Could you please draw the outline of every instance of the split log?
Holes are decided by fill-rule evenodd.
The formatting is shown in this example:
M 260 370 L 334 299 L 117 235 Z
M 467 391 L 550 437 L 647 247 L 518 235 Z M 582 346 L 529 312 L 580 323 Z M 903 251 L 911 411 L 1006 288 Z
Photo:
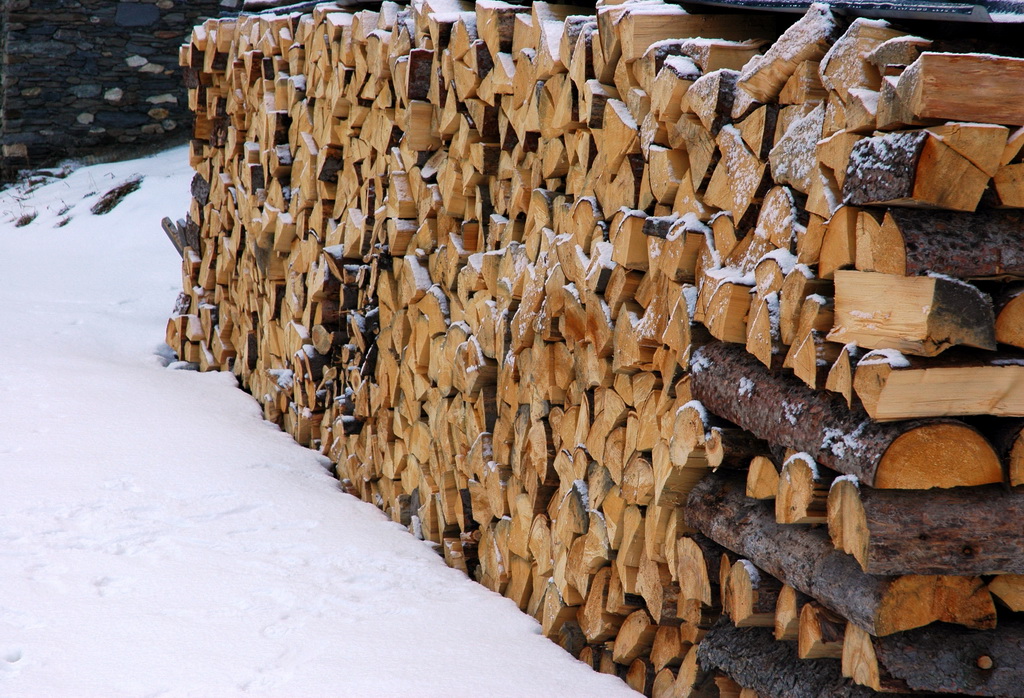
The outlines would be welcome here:
M 777 494 L 779 483 L 779 469 L 769 456 L 757 456 L 751 460 L 748 472 L 746 486 L 746 496 L 755 499 L 774 499 Z
M 690 647 L 680 667 L 674 687 L 674 695 L 685 696 L 689 698 L 718 698 L 720 693 L 714 683 L 714 672 L 702 668 L 698 660 L 698 645 Z
M 826 380 L 825 389 L 842 397 L 848 407 L 853 408 L 857 399 L 854 392 L 853 383 L 856 362 L 862 352 L 855 344 L 845 344 L 829 370 Z
M 681 406 L 676 412 L 670 445 L 670 452 L 673 464 L 684 465 L 691 457 L 704 456 L 707 468 L 716 469 L 723 467 L 733 469 L 745 469 L 752 458 L 768 451 L 767 443 L 754 437 L 739 427 L 711 414 L 697 401 L 690 401 Z
M 782 137 L 778 139 L 769 156 L 773 178 L 780 184 L 787 184 L 805 194 L 809 194 L 813 189 L 817 175 L 816 143 L 821 140 L 825 110 L 820 104 L 808 113 L 792 123 Z
M 792 369 L 794 375 L 811 388 L 816 388 L 826 380 L 825 370 L 838 356 L 842 346 L 826 339 L 826 334 L 832 327 L 834 320 L 834 308 L 832 299 L 815 294 L 805 298 L 800 311 L 800 320 L 791 345 L 783 363 L 783 367 Z
M 605 27 L 601 26 L 602 42 L 608 33 L 615 35 L 620 44 L 620 54 L 617 60 L 629 62 L 639 59 L 652 44 L 661 40 L 694 37 L 710 37 L 740 41 L 755 38 L 762 38 L 773 35 L 773 18 L 763 16 L 726 14 L 689 14 L 680 7 L 668 4 L 655 3 L 649 6 L 628 6 L 615 21 L 615 25 L 606 34 Z M 613 56 L 612 50 L 606 50 L 606 59 Z M 599 27 L 603 15 L 599 12 Z
M 1020 522 L 1024 516 L 1024 492 L 993 486 L 948 490 L 934 490 L 897 493 L 883 490 L 859 489 L 850 479 L 834 482 L 828 498 L 828 519 L 829 529 L 836 547 L 853 555 L 866 573 L 888 575 L 919 574 L 969 574 L 1024 573 L 1024 543 L 1019 534 Z
M 984 123 L 1024 125 L 1024 97 L 1011 87 L 1024 79 L 1024 59 L 978 54 L 925 52 L 900 75 L 898 90 L 904 108 L 916 119 L 937 119 Z
M 737 627 L 774 627 L 775 619 L 775 608 L 782 583 L 757 568 L 748 560 L 738 560 L 731 565 L 721 588 L 723 614 L 727 614 Z
M 807 603 L 801 608 L 798 624 L 798 656 L 802 659 L 815 659 L 826 658 L 839 659 L 842 655 L 844 631 L 846 623 L 843 619 L 815 603 Z
M 803 605 L 809 602 L 809 597 L 791 586 L 784 584 L 779 592 L 776 602 L 775 617 L 773 629 L 775 639 L 781 641 L 797 641 L 799 636 L 799 618 Z
M 1011 611 L 1018 612 L 1024 611 L 1024 575 L 1005 574 L 996 576 L 989 584 L 989 592 Z
M 777 522 L 785 524 L 810 524 L 827 523 L 827 494 L 834 475 L 822 468 L 806 453 L 795 453 L 784 462 L 780 475 L 778 490 L 775 500 L 775 514 Z
M 666 667 L 658 671 L 651 689 L 651 694 L 652 698 L 671 698 L 674 694 L 674 686 L 677 676 L 671 669 Z
M 998 343 L 1024 348 L 1024 285 L 1011 284 L 994 298 L 994 305 L 996 314 L 995 327 L 995 336 Z
M 655 679 L 655 673 L 651 664 L 647 659 L 638 657 L 630 663 L 624 678 L 626 684 L 636 692 L 646 695 L 651 693 Z
M 826 533 L 815 529 L 790 527 L 778 524 L 764 504 L 744 497 L 742 480 L 711 473 L 694 489 L 686 506 L 687 523 L 722 545 L 736 552 L 781 581 L 807 594 L 829 609 L 876 636 L 887 635 L 939 621 L 955 623 L 975 628 L 992 628 L 996 622 L 993 602 L 982 581 L 976 577 L 932 576 L 883 577 L 865 574 L 853 559 L 833 547 Z
M 869 689 L 857 686 L 842 677 L 836 662 L 825 659 L 801 660 L 797 655 L 796 647 L 790 643 L 776 642 L 769 630 L 760 628 L 737 628 L 723 620 L 714 626 L 697 648 L 698 661 L 704 671 L 721 670 L 741 684 L 756 690 L 759 696 L 785 698 L 867 698 L 875 694 Z
M 613 657 L 616 663 L 623 664 L 628 664 L 641 655 L 647 654 L 652 647 L 658 626 L 654 624 L 646 610 L 640 609 L 627 616 L 614 640 Z
M 904 356 L 893 350 L 869 351 L 858 362 L 853 385 L 866 411 L 876 422 L 923 417 L 984 414 L 1007 417 L 1024 417 L 1024 356 L 1016 354 L 984 354 L 955 350 L 930 359 Z
M 850 26 L 821 60 L 820 70 L 822 83 L 830 91 L 837 94 L 845 102 L 849 101 L 850 90 L 858 89 L 877 90 L 882 82 L 879 69 L 868 60 L 868 56 L 884 43 L 906 35 L 882 23 L 862 18 L 857 18 L 851 22 Z
M 663 625 L 658 628 L 652 648 L 650 658 L 655 671 L 659 672 L 666 667 L 678 667 L 690 646 L 681 639 L 679 628 L 669 625 Z
M 617 633 L 623 621 L 622 616 L 610 613 L 606 609 L 611 573 L 611 567 L 604 567 L 595 574 L 590 586 L 585 603 L 577 610 L 577 620 L 588 642 L 595 643 L 613 639 Z
M 678 617 L 690 620 L 701 620 L 703 609 L 715 614 L 719 607 L 719 573 L 722 556 L 730 554 L 725 549 L 704 535 L 698 533 L 681 537 L 676 543 L 677 577 L 681 586 L 678 597 L 679 608 Z
M 893 349 L 921 356 L 935 356 L 951 346 L 964 345 L 990 350 L 995 350 L 994 316 L 990 300 L 976 288 L 968 283 L 941 276 L 901 277 L 871 272 L 836 271 L 835 324 L 827 339 L 844 344 L 852 342 L 869 349 Z
M 1024 677 L 1024 623 L 1006 622 L 991 630 L 951 633 L 947 627 L 921 628 L 882 638 L 872 637 L 854 626 L 848 624 L 843 649 L 842 673 L 860 684 L 878 690 L 907 690 L 981 696 L 1018 696 Z
M 754 58 L 744 67 L 738 80 L 738 86 L 748 96 L 737 101 L 733 110 L 733 119 L 742 118 L 754 102 L 767 103 L 777 97 L 791 76 L 804 61 L 821 59 L 841 33 L 841 27 L 838 20 L 825 5 L 811 9 L 799 20 L 783 33 L 777 41 L 762 55 Z
M 794 378 L 770 372 L 741 348 L 720 342 L 703 346 L 694 352 L 690 385 L 692 394 L 710 410 L 773 444 L 808 453 L 814 460 L 838 472 L 854 475 L 863 483 L 878 488 L 922 489 L 986 484 L 1003 481 L 1003 469 L 991 445 L 976 430 L 956 420 L 937 420 L 876 424 L 862 411 L 849 409 L 841 397 L 810 389 Z

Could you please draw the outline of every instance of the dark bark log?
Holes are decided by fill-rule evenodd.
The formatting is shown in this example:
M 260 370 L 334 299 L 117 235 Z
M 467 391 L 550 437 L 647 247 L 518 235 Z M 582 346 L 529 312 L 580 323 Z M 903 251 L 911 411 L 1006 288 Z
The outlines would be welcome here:
M 978 420 L 975 425 L 991 440 L 997 453 L 1007 467 L 1009 484 L 1014 487 L 1024 485 L 1024 418 L 1001 419 L 993 418 Z
M 924 489 L 932 487 L 983 484 L 993 482 L 988 473 L 979 483 L 975 463 L 998 461 L 991 447 L 977 431 L 957 420 L 941 419 L 881 424 L 873 422 L 862 410 L 850 410 L 841 396 L 813 390 L 791 376 L 770 372 L 741 346 L 727 343 L 713 343 L 698 348 L 692 357 L 691 393 L 712 412 L 775 444 L 810 454 L 817 462 L 842 473 L 854 475 L 866 485 Z M 903 437 L 905 447 L 916 436 L 931 436 L 910 448 L 889 449 Z M 912 457 L 916 481 L 910 480 L 908 464 Z M 964 448 L 968 442 L 973 447 L 968 460 Z
M 780 525 L 764 502 L 745 497 L 743 478 L 710 474 L 692 491 L 686 506 L 686 522 L 720 544 L 734 551 L 779 580 L 811 596 L 823 605 L 875 636 L 885 635 L 943 620 L 981 628 L 993 627 L 995 623 L 994 604 L 982 581 L 972 577 L 884 577 L 865 574 L 853 558 L 835 549 L 824 530 Z M 942 603 L 933 602 L 940 596 L 944 599 Z
M 201 207 L 206 205 L 209 201 L 210 191 L 210 185 L 204 177 L 197 172 L 192 179 L 190 190 L 193 197 Z
M 986 209 L 973 213 L 896 208 L 892 208 L 887 213 L 882 226 L 883 233 L 890 231 L 902 237 L 906 260 L 902 270 L 896 269 L 892 272 L 907 275 L 920 275 L 930 271 L 960 278 L 975 278 L 1024 274 L 1024 212 L 1017 210 Z
M 887 134 L 881 137 L 863 139 L 856 144 L 852 150 L 843 189 L 845 203 L 856 205 L 902 199 L 913 195 L 914 174 L 923 148 L 929 136 L 926 131 L 912 131 L 903 133 Z
M 858 141 L 851 151 L 843 188 L 844 202 L 852 205 L 875 204 L 890 204 L 900 206 L 921 206 L 962 211 L 975 211 L 991 178 L 968 158 L 946 143 L 942 137 L 929 131 L 910 131 L 884 134 Z
M 969 574 L 1024 573 L 1024 537 L 1020 536 L 1024 513 L 1024 491 L 1005 491 L 1001 485 L 950 490 L 932 490 L 916 492 L 862 489 L 859 496 L 867 529 L 860 558 L 864 570 L 871 574 L 893 575 L 914 574 Z
M 1011 458 L 1014 447 L 1024 434 L 1024 418 L 1005 418 L 983 417 L 972 422 L 991 442 L 997 454 L 1005 461 Z
M 184 225 L 175 223 L 168 217 L 164 217 L 161 222 L 162 228 L 180 256 L 183 256 L 183 251 L 185 246 L 184 235 Z
M 957 632 L 950 628 L 938 626 L 919 629 L 883 638 L 871 638 L 880 667 L 893 678 L 903 680 L 909 688 L 920 691 L 930 691 L 980 696 L 996 696 L 1008 698 L 1022 695 L 1024 691 L 1024 623 L 1018 622 L 1002 623 L 994 630 Z
M 720 670 L 742 686 L 755 690 L 761 698 L 867 698 L 876 694 L 871 689 L 856 685 L 841 676 L 839 663 L 828 659 L 802 660 L 798 658 L 795 643 L 775 642 L 771 630 L 760 628 L 735 628 L 723 618 L 711 629 L 698 646 L 697 655 L 700 666 L 705 671 Z

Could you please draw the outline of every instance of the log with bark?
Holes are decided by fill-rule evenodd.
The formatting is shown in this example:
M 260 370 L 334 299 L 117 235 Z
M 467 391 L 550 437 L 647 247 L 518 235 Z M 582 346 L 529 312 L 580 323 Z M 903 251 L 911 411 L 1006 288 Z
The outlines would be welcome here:
M 951 420 L 878 427 L 860 411 L 817 409 L 818 399 L 774 392 L 759 408 L 770 432 L 694 414 L 686 372 L 693 349 L 715 336 L 746 344 L 767 367 L 778 366 L 792 344 L 796 374 L 814 386 L 838 349 L 835 387 L 853 402 L 851 350 L 826 341 L 834 291 L 830 277 L 853 264 L 881 263 L 892 245 L 882 210 L 836 212 L 852 152 L 880 127 L 923 128 L 921 149 L 993 180 L 982 206 L 1020 205 L 1023 135 L 998 125 L 942 124 L 913 110 L 944 98 L 909 90 L 914 80 L 938 75 L 930 59 L 899 75 L 929 45 L 876 22 L 846 22 L 816 4 L 774 43 L 775 25 L 761 17 L 694 13 L 661 3 L 606 4 L 599 8 L 430 0 L 359 10 L 323 3 L 310 12 L 214 19 L 197 28 L 180 54 L 196 119 L 189 159 L 198 172 L 183 237 L 182 296 L 166 337 L 183 358 L 205 369 L 232 370 L 263 405 L 264 415 L 331 459 L 344 486 L 437 547 L 448 564 L 472 575 L 539 619 L 544 634 L 597 667 L 652 693 L 752 695 L 744 682 L 698 670 L 694 647 L 718 616 L 722 586 L 733 618 L 766 623 L 773 596 L 780 637 L 797 640 L 801 612 L 811 600 L 762 569 L 758 584 L 737 555 L 686 527 L 681 506 L 696 474 L 717 466 L 751 470 L 746 482 L 759 497 L 776 498 L 780 465 L 803 419 L 820 448 L 877 484 L 946 484 L 935 472 L 948 466 L 957 485 L 968 467 L 987 474 L 987 453 L 974 432 Z M 966 242 L 915 241 L 914 225 L 952 215 L 894 209 L 907 261 L 899 276 L 931 268 L 957 276 L 1016 274 L 1012 252 L 996 246 L 1013 231 L 1011 212 L 977 213 L 977 220 L 1005 221 L 998 234 L 958 231 Z M 891 175 L 921 201 L 948 203 L 961 199 L 920 155 L 913 171 Z M 806 468 L 779 497 L 806 522 L 831 473 L 815 480 Z M 985 280 L 998 303 L 997 341 L 1013 344 L 1017 321 L 1011 294 Z M 726 391 L 757 394 L 780 374 L 714 372 Z M 830 627 L 816 608 L 805 613 L 805 645 L 820 652 Z M 1001 574 L 987 588 L 1013 608 L 1015 577 Z M 1018 481 L 1024 472 L 1016 434 L 1004 450 Z M 945 449 L 954 436 L 973 450 Z
M 1019 535 L 1019 525 L 1024 515 L 1024 493 L 997 485 L 961 489 L 899 492 L 861 488 L 848 479 L 834 483 L 828 497 L 828 519 L 829 529 L 836 547 L 853 555 L 866 573 L 888 575 L 917 574 L 969 574 L 1024 573 L 1024 544 Z
M 960 345 L 992 350 L 996 348 L 993 311 L 990 299 L 973 285 L 950 277 L 939 275 L 903 277 L 871 272 L 837 271 L 835 277 L 835 324 L 828 336 L 829 340 L 841 343 L 857 342 L 858 346 L 870 349 L 893 349 L 921 356 L 935 356 L 950 347 Z
M 995 629 L 954 633 L 940 625 L 912 630 L 882 638 L 872 637 L 854 626 L 848 625 L 843 645 L 842 672 L 857 683 L 875 690 L 927 692 L 964 695 L 1009 697 L 1019 695 L 1024 676 L 1024 626 L 1018 621 L 1002 623 Z
M 897 87 L 902 106 L 913 119 L 943 119 L 996 124 L 1024 124 L 1024 99 L 1010 86 L 1024 77 L 1024 59 L 965 53 L 939 53 L 925 51 L 900 76 Z
M 735 423 L 768 442 L 807 453 L 815 460 L 838 472 L 853 475 L 867 485 L 882 488 L 921 489 L 987 484 L 1002 481 L 1004 475 L 998 457 L 981 433 L 956 420 L 913 421 L 888 424 L 875 423 L 862 411 L 850 410 L 841 397 L 817 391 L 788 376 L 768 370 L 740 347 L 723 343 L 707 344 L 694 352 L 690 387 L 694 396 L 710 411 Z
M 686 506 L 687 522 L 718 543 L 734 551 L 782 582 L 807 594 L 829 609 L 877 637 L 941 621 L 977 628 L 992 628 L 996 622 L 994 603 L 981 578 L 966 576 L 919 576 L 885 577 L 865 574 L 854 559 L 835 549 L 824 531 L 779 525 L 763 502 L 745 498 L 742 480 L 711 473 L 694 489 Z
M 697 648 L 698 661 L 705 671 L 720 670 L 742 685 L 749 687 L 765 698 L 866 698 L 875 694 L 871 689 L 855 685 L 841 675 L 836 662 L 828 659 L 799 659 L 794 644 L 775 641 L 770 631 L 762 628 L 736 628 L 724 620 L 716 624 Z
M 886 212 L 881 224 L 863 219 L 857 229 L 856 252 L 856 268 L 861 271 L 872 271 L 897 275 L 916 276 L 930 272 L 965 279 L 1024 275 L 1024 252 L 1019 244 L 1024 223 L 1024 215 L 1018 210 L 983 209 L 972 214 L 957 212 L 916 210 L 904 208 L 892 208 Z
M 842 191 L 843 202 L 853 205 L 920 206 L 972 212 L 977 208 L 991 177 L 966 157 L 929 130 L 888 133 L 858 141 L 851 151 Z

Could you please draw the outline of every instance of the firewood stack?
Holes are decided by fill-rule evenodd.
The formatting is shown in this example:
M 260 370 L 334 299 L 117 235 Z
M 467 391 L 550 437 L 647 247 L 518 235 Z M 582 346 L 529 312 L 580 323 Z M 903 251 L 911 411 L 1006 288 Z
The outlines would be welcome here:
M 388 2 L 358 12 L 323 3 L 310 14 L 258 15 L 208 21 L 180 51 L 196 121 L 190 161 L 196 169 L 178 311 L 168 324 L 168 344 L 204 370 L 232 370 L 263 406 L 265 416 L 332 459 L 345 486 L 437 546 L 446 560 L 538 618 L 544 634 L 599 670 L 616 674 L 647 695 L 867 695 L 877 691 L 1012 695 L 1023 679 L 1024 544 L 1024 436 L 1023 288 L 1013 280 L 1024 278 L 1024 60 L 952 49 L 877 21 L 843 21 L 818 4 L 799 19 L 727 14 L 693 15 L 661 2 L 574 6 L 419 0 L 407 8 Z

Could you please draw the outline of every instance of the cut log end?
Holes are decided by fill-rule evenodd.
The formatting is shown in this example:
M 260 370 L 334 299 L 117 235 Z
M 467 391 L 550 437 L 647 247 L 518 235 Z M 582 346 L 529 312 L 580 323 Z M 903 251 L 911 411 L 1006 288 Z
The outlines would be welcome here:
M 964 424 L 953 422 L 944 422 L 924 425 L 908 431 L 895 439 L 883 455 L 875 476 L 874 486 L 879 488 L 900 489 L 928 489 L 934 487 L 945 488 L 989 484 L 1003 481 L 1003 471 L 998 457 L 991 445 L 979 432 Z
M 996 613 L 993 599 L 986 586 L 978 577 L 908 575 L 894 580 L 880 609 L 874 635 L 881 636 L 921 627 L 935 621 L 949 622 L 976 629 L 990 629 L 996 627 Z

